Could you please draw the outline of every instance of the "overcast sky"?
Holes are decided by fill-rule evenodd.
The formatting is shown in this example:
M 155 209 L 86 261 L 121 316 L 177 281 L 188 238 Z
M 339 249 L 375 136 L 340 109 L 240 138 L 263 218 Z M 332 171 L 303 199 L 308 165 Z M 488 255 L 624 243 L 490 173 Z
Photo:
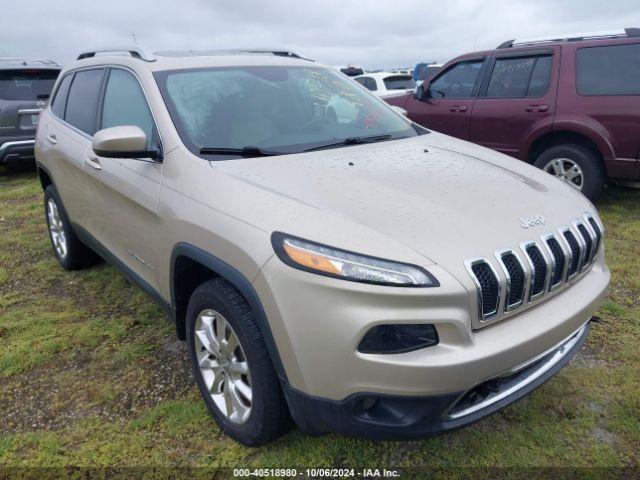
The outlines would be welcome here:
M 0 57 L 52 58 L 64 64 L 72 60 L 80 50 L 94 47 L 132 44 L 134 33 L 139 44 L 151 50 L 250 48 L 269 48 L 288 49 L 330 65 L 358 64 L 369 68 L 412 66 L 419 61 L 445 61 L 456 55 L 470 51 L 491 48 L 510 38 L 562 33 L 594 31 L 634 26 L 640 28 L 640 0 L 435 0 L 354 1 L 342 0 L 109 0 L 100 2 L 89 0 L 2 0 L 3 12 L 0 21 Z

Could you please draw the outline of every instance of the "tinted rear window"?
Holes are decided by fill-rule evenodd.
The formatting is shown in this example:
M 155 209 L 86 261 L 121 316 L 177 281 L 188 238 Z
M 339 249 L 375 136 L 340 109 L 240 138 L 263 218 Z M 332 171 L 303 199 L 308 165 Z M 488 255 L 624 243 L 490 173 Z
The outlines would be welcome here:
M 552 56 L 532 56 L 534 57 L 497 58 L 492 73 L 489 83 L 486 96 L 492 98 L 514 98 L 535 97 L 544 95 L 548 89 Z
M 552 56 L 543 56 L 537 58 L 532 74 L 527 95 L 529 97 L 538 97 L 546 94 L 549 86 L 552 66 Z
M 104 73 L 104 69 L 93 69 L 80 71 L 76 73 L 69 92 L 66 110 L 65 120 L 72 125 L 90 135 L 94 134 L 96 130 L 96 123 L 98 100 L 99 94 Z
M 577 50 L 576 67 L 576 84 L 578 93 L 582 95 L 635 95 L 640 94 L 640 43 L 630 45 L 622 45 L 582 48 Z
M 15 101 L 29 101 L 46 100 L 50 94 L 59 73 L 57 70 L 8 70 L 6 71 L 0 71 L 0 99 Z
M 52 112 L 57 116 L 61 118 L 64 118 L 65 109 L 70 85 L 73 78 L 73 74 L 69 74 L 63 78 L 52 102 L 51 107 Z
M 385 85 L 388 90 L 399 89 L 411 89 L 415 88 L 416 84 L 411 75 L 398 75 L 396 76 L 384 78 Z
M 366 88 L 371 91 L 373 91 L 377 90 L 377 86 L 375 80 L 371 77 L 358 77 L 354 79 L 354 80 L 361 84 Z

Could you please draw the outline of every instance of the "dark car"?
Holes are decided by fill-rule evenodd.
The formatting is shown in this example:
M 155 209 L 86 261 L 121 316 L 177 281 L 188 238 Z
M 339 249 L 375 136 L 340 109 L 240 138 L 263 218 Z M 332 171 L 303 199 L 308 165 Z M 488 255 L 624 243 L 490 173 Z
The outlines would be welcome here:
M 640 180 L 638 157 L 640 146 L 640 29 L 626 29 L 621 31 L 528 40 L 514 40 L 503 43 L 496 50 L 467 54 L 448 62 L 436 76 L 419 87 L 415 93 L 386 99 L 390 103 L 404 108 L 412 120 L 434 130 L 477 143 L 531 163 L 564 180 L 593 200 L 599 196 L 607 179 L 634 181 Z
M 46 103 L 62 66 L 49 60 L 0 59 L 0 165 L 15 163 L 34 160 L 34 141 L 39 115 Z
M 340 71 L 344 74 L 350 77 L 353 77 L 364 74 L 364 70 L 362 68 L 349 65 L 350 66 L 342 67 L 341 66 Z

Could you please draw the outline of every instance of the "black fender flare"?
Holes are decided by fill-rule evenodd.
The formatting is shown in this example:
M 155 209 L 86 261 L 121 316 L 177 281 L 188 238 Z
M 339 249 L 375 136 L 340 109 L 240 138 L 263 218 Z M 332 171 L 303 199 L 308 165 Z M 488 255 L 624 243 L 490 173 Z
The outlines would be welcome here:
M 176 307 L 175 268 L 176 260 L 182 256 L 186 257 L 202 265 L 230 283 L 238 290 L 249 304 L 255 315 L 257 323 L 266 345 L 275 369 L 281 381 L 288 385 L 286 374 L 262 304 L 251 282 L 237 269 L 209 252 L 188 243 L 180 242 L 174 246 L 171 256 L 171 267 L 170 272 L 171 284 L 170 288 L 171 294 L 171 303 L 173 311 L 173 316 L 176 321 L 176 328 L 179 328 Z

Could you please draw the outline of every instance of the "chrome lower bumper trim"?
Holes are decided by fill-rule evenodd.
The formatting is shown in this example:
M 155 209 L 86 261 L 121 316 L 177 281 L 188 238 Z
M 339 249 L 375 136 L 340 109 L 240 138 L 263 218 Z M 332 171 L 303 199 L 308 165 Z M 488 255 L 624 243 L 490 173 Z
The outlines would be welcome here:
M 538 362 L 541 362 L 523 377 L 516 379 L 514 383 L 508 386 L 503 390 L 498 391 L 494 394 L 490 395 L 481 401 L 466 408 L 456 411 L 455 406 L 459 400 L 453 404 L 453 406 L 445 416 L 449 420 L 456 420 L 484 409 L 506 398 L 524 388 L 542 376 L 560 362 L 584 336 L 588 328 L 587 322 L 579 328 L 579 329 L 557 345 L 548 350 L 500 375 L 485 380 L 485 382 L 514 374 L 531 366 Z
M 12 141 L 6 142 L 1 145 L 0 146 L 0 155 L 4 155 L 5 151 L 13 147 L 22 146 L 32 146 L 35 144 L 35 140 L 24 140 L 22 141 Z

